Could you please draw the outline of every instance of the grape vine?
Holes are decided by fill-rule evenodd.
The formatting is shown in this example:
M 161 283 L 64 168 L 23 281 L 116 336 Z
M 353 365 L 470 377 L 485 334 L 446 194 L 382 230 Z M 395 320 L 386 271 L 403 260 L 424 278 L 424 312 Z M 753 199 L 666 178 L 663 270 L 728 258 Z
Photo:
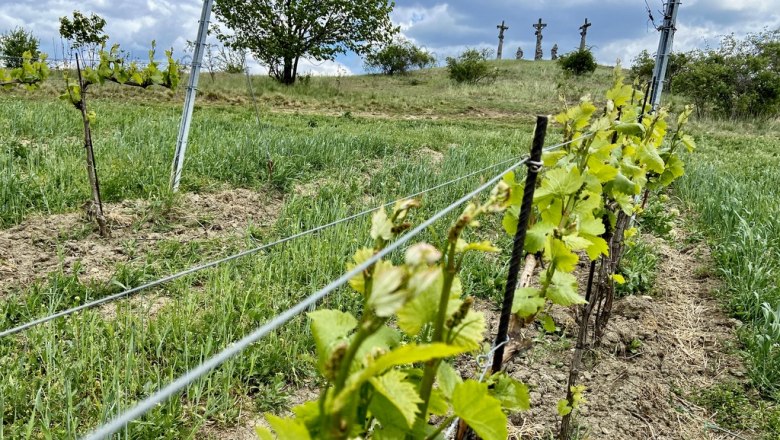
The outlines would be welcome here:
M 28 90 L 36 90 L 40 85 L 49 75 L 49 69 L 46 62 L 47 54 L 40 54 L 36 61 L 32 61 L 32 55 L 28 50 L 23 54 L 21 67 L 9 70 L 0 67 L 0 87 L 6 89 L 10 89 L 17 85 L 23 86 Z
M 266 418 L 279 439 L 335 438 L 419 439 L 440 438 L 442 431 L 457 417 L 461 418 L 481 437 L 488 440 L 507 439 L 507 420 L 505 412 L 529 409 L 528 387 L 503 373 L 492 374 L 485 382 L 462 379 L 447 359 L 457 355 L 478 350 L 486 327 L 484 314 L 472 309 L 473 299 L 463 296 L 463 287 L 458 275 L 465 255 L 470 252 L 499 252 L 490 242 L 469 243 L 462 238 L 464 230 L 478 226 L 477 219 L 485 214 L 503 211 L 511 198 L 508 185 L 499 183 L 484 204 L 470 204 L 449 230 L 443 251 L 427 243 L 414 244 L 406 251 L 404 264 L 396 265 L 386 260 L 380 261 L 350 281 L 351 288 L 363 298 L 364 309 L 359 320 L 349 313 L 335 310 L 319 310 L 309 314 L 318 355 L 319 370 L 328 383 L 321 392 L 319 399 L 293 408 L 294 418 L 282 418 L 269 414 Z M 373 216 L 371 232 L 375 247 L 358 249 L 348 267 L 354 267 L 385 247 L 390 240 L 412 226 L 406 220 L 408 211 L 418 205 L 413 199 L 398 203 L 389 217 L 382 209 Z M 269 429 L 257 428 L 261 440 L 275 438 Z M 444 420 L 437 427 L 429 424 L 432 415 Z M 394 318 L 396 326 L 387 325 Z
M 555 324 L 548 312 L 552 305 L 579 306 L 580 329 L 570 371 L 566 398 L 558 402 L 558 412 L 563 417 L 560 439 L 569 439 L 571 417 L 583 400 L 584 386 L 577 383 L 587 333 L 593 311 L 597 311 L 594 331 L 597 339 L 607 323 L 614 294 L 614 283 L 623 281 L 616 271 L 624 239 L 636 233 L 635 228 L 627 229 L 631 216 L 642 212 L 638 197 L 645 188 L 658 189 L 665 187 L 684 174 L 684 167 L 678 151 L 681 145 L 693 152 L 695 144 L 691 136 L 684 133 L 684 126 L 693 109 L 688 106 L 678 117 L 676 130 L 667 144 L 668 111 L 662 110 L 641 118 L 649 110 L 641 103 L 642 91 L 624 83 L 621 66 L 615 68 L 613 87 L 607 92 L 604 110 L 599 113 L 589 97 L 583 98 L 577 106 L 566 109 L 554 118 L 563 127 L 564 141 L 585 137 L 569 144 L 562 150 L 548 153 L 543 157 L 546 170 L 534 198 L 535 217 L 529 227 L 524 249 L 530 254 L 539 254 L 547 267 L 540 273 L 538 287 L 520 286 L 516 291 L 513 310 L 522 326 L 538 320 L 547 331 L 555 331 Z M 583 296 L 573 273 L 580 259 L 578 252 L 582 252 L 592 261 L 601 260 L 601 268 L 595 290 Z M 504 227 L 508 234 L 514 235 L 518 226 L 519 201 L 515 200 L 505 214 Z M 509 174 L 505 180 L 516 194 L 523 187 Z
M 513 173 L 508 173 L 483 205 L 470 204 L 449 231 L 443 250 L 422 242 L 407 249 L 404 265 L 382 260 L 349 282 L 353 290 L 362 296 L 364 308 L 360 319 L 342 311 L 322 310 L 309 313 L 317 351 L 319 370 L 327 382 L 318 399 L 293 408 L 294 417 L 266 416 L 272 430 L 257 428 L 260 439 L 325 438 L 440 439 L 443 431 L 457 416 L 482 439 L 506 439 L 506 412 L 529 409 L 528 387 L 502 372 L 494 372 L 483 382 L 462 379 L 447 358 L 477 350 L 486 327 L 484 315 L 472 309 L 472 298 L 464 297 L 459 275 L 465 252 L 498 252 L 490 242 L 468 243 L 462 237 L 464 230 L 477 225 L 477 218 L 490 212 L 504 212 L 503 227 L 511 235 L 516 234 L 524 187 Z M 557 411 L 563 419 L 560 438 L 569 439 L 569 422 L 586 398 L 587 386 L 577 383 L 585 340 L 594 309 L 608 317 L 609 290 L 597 289 L 583 296 L 574 272 L 583 254 L 594 263 L 600 260 L 605 286 L 622 281 L 613 264 L 619 258 L 622 243 L 637 231 L 628 227 L 631 216 L 642 212 L 639 196 L 646 187 L 658 191 L 685 173 L 679 150 L 681 146 L 693 152 L 695 142 L 683 129 L 693 109 L 687 106 L 677 119 L 677 126 L 668 142 L 667 110 L 647 114 L 641 91 L 625 83 L 618 65 L 602 112 L 586 97 L 554 118 L 563 128 L 565 148 L 543 155 L 545 171 L 533 199 L 533 210 L 524 245 L 525 251 L 545 261 L 536 286 L 522 285 L 516 289 L 512 311 L 519 327 L 538 321 L 546 331 L 555 331 L 556 325 L 549 311 L 553 305 L 577 308 L 581 325 L 570 371 L 566 397 L 557 402 Z M 384 248 L 390 240 L 410 227 L 406 214 L 418 204 L 412 200 L 399 203 L 389 216 L 381 209 L 372 219 L 371 235 L 375 247 L 358 250 L 348 267 L 354 267 Z M 430 424 L 432 415 L 438 417 L 438 426 Z
M 91 124 L 95 122 L 96 115 L 94 111 L 88 111 L 86 97 L 89 86 L 103 84 L 108 81 L 122 85 L 146 88 L 156 85 L 173 90 L 177 87 L 179 80 L 179 67 L 177 63 L 172 57 L 172 49 L 165 52 L 168 64 L 166 69 L 160 70 L 155 59 L 156 42 L 152 41 L 152 46 L 149 52 L 149 62 L 144 69 L 138 67 L 137 63 L 133 62 L 126 65 L 125 60 L 120 56 L 119 45 L 114 44 L 108 52 L 103 45 L 99 53 L 100 61 L 96 67 L 87 67 L 82 71 L 77 54 L 77 80 L 72 80 L 66 71 L 64 76 L 66 84 L 66 90 L 60 98 L 69 102 L 81 112 L 84 129 L 84 142 L 86 154 L 88 177 L 92 193 L 92 201 L 87 210 L 89 216 L 95 218 L 99 227 L 100 235 L 104 237 L 110 235 L 104 214 L 98 176 L 93 147 L 91 131 Z

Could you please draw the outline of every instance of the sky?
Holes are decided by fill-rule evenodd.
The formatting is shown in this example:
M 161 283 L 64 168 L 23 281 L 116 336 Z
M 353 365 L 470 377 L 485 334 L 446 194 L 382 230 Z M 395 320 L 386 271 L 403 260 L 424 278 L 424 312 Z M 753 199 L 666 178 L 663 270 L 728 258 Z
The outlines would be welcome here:
M 503 19 L 509 28 L 505 33 L 504 58 L 514 58 L 517 47 L 522 47 L 526 59 L 533 57 L 535 42 L 533 25 L 540 17 L 547 26 L 542 33 L 545 58 L 549 58 L 552 45 L 557 43 L 560 54 L 576 49 L 580 41 L 579 28 L 586 18 L 593 23 L 588 32 L 587 45 L 591 47 L 599 63 L 612 65 L 619 59 L 628 64 L 643 48 L 654 54 L 658 43 L 658 33 L 649 21 L 646 3 L 650 8 L 658 25 L 662 20 L 662 0 L 397 0 L 391 18 L 400 28 L 403 36 L 434 53 L 440 61 L 458 54 L 467 48 L 489 48 L 495 50 L 498 42 L 497 26 Z M 98 13 L 107 20 L 106 30 L 112 43 L 118 43 L 135 57 L 143 59 L 152 39 L 156 39 L 159 49 L 174 47 L 174 58 L 183 57 L 186 40 L 195 40 L 202 3 L 195 0 L 0 0 L 0 32 L 19 26 L 29 29 L 40 39 L 42 48 L 51 58 L 63 56 L 58 31 L 60 16 L 71 14 L 73 10 Z M 780 28 L 780 0 L 683 0 L 679 13 L 674 49 L 681 52 L 716 45 L 721 35 L 732 33 L 739 35 L 763 30 Z M 345 54 L 330 62 L 303 61 L 298 71 L 330 75 L 342 75 L 363 72 L 362 59 L 352 54 Z M 251 62 L 252 69 L 258 73 L 262 68 Z

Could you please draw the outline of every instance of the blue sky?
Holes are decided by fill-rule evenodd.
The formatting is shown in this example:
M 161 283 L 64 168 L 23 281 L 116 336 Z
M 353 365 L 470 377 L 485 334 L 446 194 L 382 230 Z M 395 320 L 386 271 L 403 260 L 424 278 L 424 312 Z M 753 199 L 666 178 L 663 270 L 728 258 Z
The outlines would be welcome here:
M 526 58 L 533 55 L 535 40 L 533 24 L 541 17 L 548 25 L 544 32 L 545 57 L 549 57 L 550 48 L 557 43 L 562 54 L 579 45 L 579 27 L 586 17 L 593 23 L 588 35 L 588 42 L 600 63 L 612 64 L 619 58 L 628 63 L 641 49 L 656 50 L 658 34 L 649 23 L 644 0 L 402 0 L 396 0 L 396 8 L 392 15 L 393 21 L 401 27 L 404 36 L 434 52 L 439 59 L 458 54 L 467 47 L 495 49 L 497 44 L 496 25 L 504 19 L 509 27 L 505 37 L 504 58 L 513 57 L 518 46 L 523 48 Z M 40 38 L 44 50 L 53 55 L 61 56 L 58 34 L 58 17 L 69 14 L 75 9 L 87 12 L 95 12 L 106 18 L 108 24 L 106 29 L 113 42 L 119 43 L 138 57 L 143 57 L 151 39 L 156 39 L 160 48 L 173 47 L 178 55 L 182 54 L 186 40 L 195 38 L 201 5 L 200 0 L 81 0 L 0 0 L 0 32 L 20 25 L 31 30 Z M 780 0 L 683 0 L 675 42 L 675 50 L 687 50 L 716 44 L 720 35 L 780 28 Z M 332 62 L 302 64 L 303 70 L 321 74 L 358 73 L 362 71 L 362 62 L 358 57 L 345 55 Z M 661 18 L 662 0 L 647 0 L 657 21 Z

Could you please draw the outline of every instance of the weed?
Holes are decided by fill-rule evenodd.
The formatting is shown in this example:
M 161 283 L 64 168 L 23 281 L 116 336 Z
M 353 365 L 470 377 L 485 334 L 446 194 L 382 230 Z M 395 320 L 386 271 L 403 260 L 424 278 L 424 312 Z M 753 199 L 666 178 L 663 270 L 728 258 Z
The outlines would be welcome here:
M 619 264 L 618 272 L 623 276 L 625 283 L 616 285 L 616 294 L 620 297 L 629 295 L 644 294 L 651 292 L 654 286 L 658 270 L 658 264 L 659 258 L 652 245 L 640 238 L 640 239 L 628 246 Z
M 716 423 L 721 427 L 729 430 L 758 432 L 762 439 L 770 440 L 777 439 L 780 434 L 780 410 L 777 406 L 769 405 L 756 396 L 756 392 L 739 383 L 731 382 L 724 382 L 702 390 L 693 399 L 695 403 L 702 406 L 711 412 Z

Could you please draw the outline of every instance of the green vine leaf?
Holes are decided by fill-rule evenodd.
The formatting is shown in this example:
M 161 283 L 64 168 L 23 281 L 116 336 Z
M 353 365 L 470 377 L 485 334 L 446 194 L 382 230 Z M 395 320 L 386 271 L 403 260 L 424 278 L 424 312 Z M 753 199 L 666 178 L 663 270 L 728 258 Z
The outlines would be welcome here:
M 459 373 L 455 370 L 453 366 L 447 362 L 442 362 L 437 372 L 437 380 L 441 391 L 446 398 L 451 399 L 453 393 L 457 385 L 463 382 L 463 381 Z
M 276 439 L 281 440 L 311 440 L 311 437 L 306 427 L 296 420 L 277 417 L 272 414 L 266 414 L 266 419 L 276 434 Z M 270 431 L 262 427 L 256 427 L 256 432 L 262 440 L 273 440 L 274 438 Z
M 484 440 L 505 440 L 508 436 L 506 417 L 502 410 L 501 402 L 496 398 L 490 395 L 487 384 L 470 380 L 457 385 L 453 393 L 452 402 L 455 414 L 463 420 Z
M 350 313 L 333 310 L 317 310 L 307 314 L 311 320 L 312 332 L 317 350 L 320 368 L 324 368 L 325 363 L 331 356 L 333 347 L 337 342 L 346 340 L 347 336 L 357 327 L 357 321 Z
M 581 172 L 575 167 L 570 170 L 559 168 L 551 170 L 546 173 L 541 186 L 536 192 L 533 200 L 538 203 L 554 197 L 561 197 L 573 194 L 579 190 L 585 182 L 585 178 L 579 173 Z
M 406 427 L 412 427 L 417 415 L 417 410 L 418 406 L 422 401 L 417 393 L 416 387 L 411 383 L 406 380 L 406 374 L 397 370 L 391 370 L 381 376 L 376 378 L 371 378 L 370 382 L 376 391 L 387 399 L 398 411 L 403 417 L 406 423 Z
M 530 288 L 519 288 L 515 291 L 512 309 L 512 313 L 516 314 L 524 318 L 534 316 L 545 306 L 545 298 L 542 297 L 540 289 L 528 287 Z
M 376 240 L 380 238 L 384 240 L 390 240 L 392 237 L 393 222 L 388 217 L 384 207 L 382 207 L 373 214 L 372 219 L 372 225 L 370 235 L 372 239 Z
M 548 236 L 548 240 L 545 246 L 545 256 L 550 262 L 552 266 L 556 268 L 557 271 L 570 272 L 574 271 L 579 260 L 579 256 L 570 250 L 564 242 L 556 238 L 552 238 L 552 236 Z
M 373 309 L 376 316 L 386 318 L 391 316 L 404 305 L 408 297 L 407 293 L 404 289 L 399 291 L 406 273 L 402 268 L 392 266 L 392 263 L 381 265 L 377 265 L 373 277 L 373 285 L 371 291 L 371 295 L 368 301 L 368 305 Z
M 530 409 L 530 396 L 528 388 L 526 385 L 512 378 L 503 372 L 492 375 L 487 382 L 493 385 L 492 390 L 494 396 L 499 399 L 503 408 L 512 411 L 525 411 Z
M 556 271 L 552 278 L 552 281 L 546 293 L 548 298 L 554 303 L 563 306 L 568 306 L 586 303 L 585 299 L 577 293 L 577 281 L 575 277 L 569 273 L 565 273 L 560 271 Z
M 486 328 L 486 323 L 484 314 L 470 309 L 459 325 L 452 329 L 453 337 L 450 342 L 453 345 L 466 348 L 470 351 L 478 349 Z

